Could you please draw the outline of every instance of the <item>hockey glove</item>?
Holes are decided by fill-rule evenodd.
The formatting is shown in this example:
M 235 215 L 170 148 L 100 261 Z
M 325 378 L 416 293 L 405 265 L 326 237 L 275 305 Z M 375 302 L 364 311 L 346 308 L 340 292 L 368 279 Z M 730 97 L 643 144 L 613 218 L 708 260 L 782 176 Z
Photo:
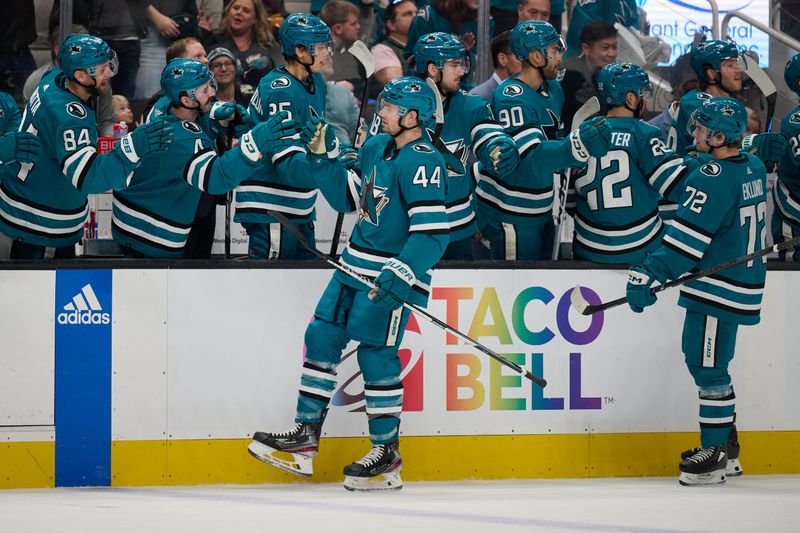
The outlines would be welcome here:
M 784 152 L 788 145 L 786 138 L 781 133 L 762 133 L 764 134 L 749 135 L 744 137 L 742 141 L 742 150 L 754 155 L 761 160 L 768 169 L 780 162 Z
M 656 296 L 651 293 L 651 285 L 654 279 L 652 275 L 641 265 L 636 265 L 631 267 L 628 273 L 628 280 L 626 288 L 626 296 L 629 307 L 636 313 L 641 313 L 645 307 L 652 305 L 656 302 Z
M 405 301 L 409 298 L 412 287 L 416 280 L 414 273 L 408 265 L 396 258 L 388 259 L 374 282 L 377 288 L 370 291 L 369 298 L 372 302 L 380 305 L 390 310 L 395 310 L 401 307 Z
M 325 156 L 331 159 L 338 157 L 340 152 L 339 147 L 339 142 L 336 138 L 332 127 L 318 117 L 312 117 L 301 132 L 300 139 L 302 143 L 306 145 L 309 154 L 320 157 Z
M 356 148 L 349 144 L 342 144 L 340 150 L 340 154 L 338 158 L 339 161 L 346 170 L 352 170 L 360 174 L 359 159 L 359 154 Z
M 27 163 L 33 163 L 40 155 L 42 147 L 38 137 L 28 132 L 10 132 L 0 137 L 0 163 L 10 163 L 16 161 Z
M 166 150 L 169 146 L 174 132 L 171 126 L 164 119 L 156 119 L 148 123 L 141 125 L 132 132 L 120 139 L 115 148 L 119 154 L 125 157 L 131 164 L 138 164 L 140 159 L 149 155 Z
M 239 146 L 243 154 L 251 161 L 256 162 L 265 154 L 274 154 L 286 148 L 297 144 L 297 135 L 298 129 L 294 120 L 288 118 L 288 113 L 284 111 L 270 116 L 266 121 L 260 123 L 250 131 L 241 136 Z
M 223 135 L 227 133 L 230 125 L 234 127 L 234 136 L 239 137 L 247 131 L 247 125 L 250 119 L 247 109 L 241 105 L 230 102 L 224 102 L 218 101 L 212 104 L 209 115 L 210 120 L 213 130 L 219 135 Z
M 483 164 L 492 169 L 501 178 L 508 176 L 515 171 L 519 164 L 519 152 L 517 147 L 513 140 L 510 136 L 504 134 L 494 137 L 487 142 L 486 152 L 491 160 Z
M 584 121 L 576 130 L 572 131 L 569 135 L 573 158 L 577 161 L 585 162 L 591 157 L 602 157 L 607 153 L 611 145 L 610 139 L 611 135 L 611 131 L 603 116 L 594 121 L 590 120 Z

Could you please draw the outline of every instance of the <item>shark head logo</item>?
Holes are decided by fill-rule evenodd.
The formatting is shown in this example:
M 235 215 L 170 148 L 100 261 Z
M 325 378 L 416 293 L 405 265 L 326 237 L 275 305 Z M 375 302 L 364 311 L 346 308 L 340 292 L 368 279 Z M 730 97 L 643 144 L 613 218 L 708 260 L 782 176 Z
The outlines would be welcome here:
M 171 73 L 170 73 L 173 78 L 178 78 L 184 75 L 184 70 L 176 67 L 177 68 L 172 69 Z
M 386 188 L 375 185 L 376 172 L 374 166 L 372 172 L 368 177 L 364 178 L 359 204 L 359 223 L 363 220 L 376 226 L 378 225 L 380 212 L 389 202 L 389 198 L 385 196 Z

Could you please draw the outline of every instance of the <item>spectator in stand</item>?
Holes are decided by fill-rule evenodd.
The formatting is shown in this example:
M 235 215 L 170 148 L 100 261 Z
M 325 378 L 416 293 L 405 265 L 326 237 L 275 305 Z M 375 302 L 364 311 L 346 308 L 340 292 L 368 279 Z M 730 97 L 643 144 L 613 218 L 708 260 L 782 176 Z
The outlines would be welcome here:
M 352 54 L 348 53 L 347 49 L 359 38 L 361 27 L 359 20 L 359 9 L 353 4 L 345 0 L 330 0 L 323 7 L 320 13 L 320 17 L 330 29 L 335 48 L 333 59 L 333 74 L 329 80 L 347 88 L 357 95 L 361 94 L 365 80 L 359 68 L 359 63 Z
M 129 132 L 136 128 L 133 118 L 133 114 L 128 99 L 121 95 L 112 95 L 112 105 L 115 117 L 115 123 L 125 123 Z
M 269 26 L 267 10 L 261 0 L 232 0 L 225 9 L 219 27 L 213 32 L 205 35 L 204 44 L 207 49 L 215 48 L 221 46 L 233 52 L 235 56 L 241 91 L 244 97 L 249 99 L 257 87 L 260 79 L 274 68 L 272 56 L 276 43 Z
M 370 94 L 376 96 L 380 93 L 384 85 L 389 81 L 403 75 L 405 70 L 405 61 L 403 54 L 411 24 L 416 14 L 417 10 L 414 0 L 399 0 L 387 6 L 384 12 L 385 39 L 374 45 L 371 50 L 375 60 L 375 70 L 371 87 Z
M 23 86 L 26 78 L 37 68 L 29 47 L 37 38 L 35 22 L 34 0 L 8 0 L 2 3 L 4 8 L 9 9 L 0 23 L 0 91 L 7 92 L 17 101 L 21 101 Z
M 573 117 L 577 110 L 588 100 L 593 96 L 600 96 L 595 83 L 596 77 L 603 66 L 616 62 L 617 52 L 617 32 L 613 25 L 603 20 L 589 22 L 582 30 L 580 39 L 581 45 L 581 56 L 564 61 L 565 74 L 561 83 L 565 98 L 561 118 L 566 127 L 569 128 Z
M 495 89 L 499 86 L 502 81 L 522 70 L 522 63 L 512 52 L 510 46 L 511 31 L 507 31 L 500 34 L 493 39 L 491 45 L 491 51 L 494 70 L 492 76 L 483 83 L 473 88 L 469 93 L 479 95 L 488 103 L 490 102 Z
M 551 18 L 551 4 L 550 0 L 520 0 L 517 6 L 517 14 L 518 22 L 521 22 L 529 20 L 537 20 L 549 22 Z
M 173 42 L 167 49 L 165 53 L 165 65 L 175 58 L 184 58 L 196 60 L 204 64 L 208 63 L 205 49 L 202 43 L 196 37 L 188 37 Z M 144 117 L 148 116 L 156 103 L 164 96 L 159 84 L 159 89 L 150 96 L 144 107 L 144 112 L 139 122 L 144 122 Z
M 91 98 L 91 103 L 96 115 L 98 137 L 111 137 L 113 133 L 113 125 L 115 118 L 112 103 L 112 91 L 110 88 L 106 93 L 102 93 Z M 58 65 L 57 56 L 60 45 L 58 38 L 59 27 L 55 26 L 49 35 L 48 41 L 51 52 L 51 60 L 31 73 L 25 82 L 23 90 L 23 96 L 25 101 L 29 100 L 45 73 Z M 86 28 L 79 24 L 73 24 L 71 34 L 87 34 Z
M 198 13 L 196 0 L 150 0 L 145 12 L 148 23 L 147 28 L 147 37 L 141 40 L 141 51 L 140 64 L 136 84 L 136 98 L 141 99 L 147 98 L 159 89 L 159 80 L 161 72 L 166 64 L 164 60 L 166 49 L 173 42 L 178 39 L 198 35 L 197 15 Z
M 241 93 L 238 77 L 236 75 L 236 66 L 234 54 L 226 48 L 222 47 L 218 47 L 211 50 L 208 54 L 208 66 L 214 76 L 218 86 L 216 96 L 218 100 L 226 102 L 232 102 L 247 106 L 247 100 Z
M 587 24 L 593 21 L 603 20 L 613 25 L 618 22 L 626 27 L 639 29 L 639 21 L 637 4 L 636 0 L 582 0 L 576 4 L 571 12 L 566 40 L 567 48 L 564 58 L 568 59 L 577 57 L 582 53 L 581 40 L 582 31 Z
M 140 39 L 146 37 L 145 2 L 125 0 L 84 0 L 73 3 L 73 23 L 81 24 L 87 27 L 90 34 L 104 39 L 115 52 L 119 61 L 119 70 L 110 82 L 114 94 L 121 94 L 129 98 L 134 98 L 136 93 L 135 88 L 140 60 L 141 48 Z M 50 32 L 59 23 L 60 1 L 54 0 L 49 22 Z
M 420 37 L 429 33 L 442 32 L 453 34 L 463 43 L 469 54 L 471 63 L 476 64 L 477 20 L 477 12 L 480 0 L 433 0 L 430 4 L 421 9 L 413 20 L 404 51 L 404 56 L 408 62 L 409 66 L 412 66 L 414 48 Z M 461 88 L 465 90 L 471 89 L 473 85 L 473 70 L 461 80 Z M 494 35 L 494 21 L 490 20 L 490 35 Z

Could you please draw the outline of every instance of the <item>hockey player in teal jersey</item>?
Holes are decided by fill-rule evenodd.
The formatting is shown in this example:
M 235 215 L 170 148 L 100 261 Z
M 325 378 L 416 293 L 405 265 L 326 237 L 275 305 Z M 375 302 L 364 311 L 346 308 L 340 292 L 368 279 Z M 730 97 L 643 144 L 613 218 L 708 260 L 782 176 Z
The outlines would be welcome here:
M 473 258 L 473 242 L 478 230 L 474 206 L 474 181 L 467 171 L 467 160 L 472 150 L 484 167 L 493 169 L 501 178 L 505 178 L 516 169 L 519 162 L 518 152 L 512 139 L 493 118 L 491 111 L 483 99 L 460 89 L 461 80 L 470 70 L 469 56 L 463 44 L 452 35 L 440 32 L 428 34 L 420 38 L 414 49 L 417 73 L 432 80 L 439 89 L 443 99 L 444 121 L 442 126 L 437 127 L 434 121 L 427 126 L 427 132 L 436 148 L 444 154 L 448 152 L 454 154 L 448 158 L 448 174 L 446 178 L 446 204 L 451 227 L 448 247 L 442 259 L 467 260 Z
M 249 254 L 251 258 L 286 259 L 312 259 L 313 255 L 304 250 L 290 233 L 268 214 L 269 209 L 279 212 L 292 219 L 310 242 L 315 242 L 314 224 L 315 216 L 316 186 L 307 162 L 305 147 L 298 142 L 276 156 L 270 166 L 241 184 L 236 190 L 236 209 L 235 220 L 242 223 L 249 236 Z M 331 60 L 332 46 L 329 28 L 318 17 L 306 14 L 293 14 L 288 16 L 281 26 L 279 32 L 282 51 L 287 64 L 277 68 L 262 78 L 251 100 L 249 109 L 252 120 L 260 121 L 285 110 L 297 124 L 307 124 L 313 116 L 323 120 L 325 112 L 326 84 L 320 72 L 325 62 Z
M 459 27 L 455 27 L 448 14 L 441 13 L 436 10 L 445 8 L 445 2 L 437 2 L 436 5 L 429 5 L 421 6 L 417 3 L 420 8 L 413 20 L 409 29 L 403 54 L 404 59 L 413 65 L 416 61 L 414 57 L 416 44 L 423 35 L 439 32 L 453 35 L 458 40 L 463 42 L 469 39 L 476 43 L 477 39 L 488 38 L 494 34 L 494 20 L 490 18 L 488 35 L 484 37 L 477 29 L 477 19 L 462 19 Z M 473 81 L 469 74 L 466 74 L 461 86 L 467 91 L 473 87 Z M 478 6 L 477 0 L 466 0 L 464 9 L 477 10 Z M 478 46 L 474 43 L 469 52 L 471 62 L 475 64 Z
M 557 140 L 563 96 L 555 80 L 559 73 L 564 45 L 560 36 L 549 23 L 541 21 L 524 21 L 515 26 L 511 36 L 511 50 L 523 63 L 522 71 L 502 83 L 495 91 L 491 104 L 494 115 L 513 138 L 518 149 L 520 162 L 516 170 L 508 177 L 502 177 L 479 162 L 472 166 L 477 183 L 477 210 L 481 234 L 490 241 L 492 259 L 518 259 L 533 260 L 549 258 L 552 252 L 554 231 L 552 211 L 554 173 L 568 167 L 582 168 L 590 156 L 602 157 L 610 147 L 610 128 L 602 121 L 586 121 L 566 139 Z M 550 92 L 551 86 L 559 91 Z
M 160 84 L 165 95 L 172 103 L 170 111 L 162 118 L 176 131 L 170 147 L 165 151 L 145 157 L 133 176 L 128 187 L 114 193 L 112 227 L 112 235 L 127 257 L 181 258 L 202 191 L 217 195 L 231 190 L 243 180 L 264 168 L 274 152 L 288 144 L 280 138 L 296 133 L 293 121 L 283 119 L 289 117 L 280 113 L 241 136 L 238 146 L 219 157 L 215 153 L 212 140 L 195 121 L 204 113 L 208 113 L 217 88 L 208 67 L 193 59 L 174 59 L 163 69 Z
M 652 87 L 647 74 L 640 66 L 629 64 L 610 64 L 602 68 L 597 77 L 597 84 L 604 104 L 609 108 L 605 121 L 611 129 L 611 150 L 601 158 L 590 158 L 585 169 L 573 171 L 567 208 L 574 204 L 575 232 L 573 247 L 575 258 L 601 263 L 617 263 L 624 264 L 641 263 L 647 255 L 659 246 L 664 229 L 658 210 L 658 202 L 663 196 L 677 203 L 683 191 L 683 179 L 688 171 L 682 159 L 664 145 L 657 128 L 641 120 L 647 96 Z
M 639 312 L 657 300 L 649 291 L 653 281 L 664 283 L 694 269 L 704 269 L 762 249 L 766 246 L 766 171 L 761 161 L 749 154 L 738 152 L 738 145 L 747 124 L 747 114 L 742 103 L 728 97 L 715 97 L 698 106 L 690 125 L 698 149 L 711 154 L 714 159 L 688 175 L 685 191 L 677 215 L 665 236 L 661 247 L 645 259 L 642 265 L 630 268 L 627 289 L 627 300 L 632 310 Z M 678 304 L 686 309 L 682 343 L 686 364 L 699 390 L 699 418 L 701 447 L 682 453 L 680 483 L 686 485 L 722 483 L 726 475 L 739 475 L 742 471 L 738 460 L 739 447 L 735 425 L 735 397 L 728 366 L 734 354 L 738 326 L 758 324 L 766 274 L 766 258 L 737 265 L 716 274 L 686 283 L 682 287 Z
M 738 62 L 739 50 L 735 43 L 717 40 L 701 41 L 690 49 L 690 64 L 700 83 L 700 90 L 691 90 L 681 98 L 677 116 L 668 134 L 667 145 L 677 153 L 683 155 L 694 142 L 693 138 L 687 131 L 687 126 L 692 113 L 705 101 L 714 96 L 730 96 L 740 91 L 742 87 L 742 72 Z
M 435 110 L 434 93 L 423 81 L 405 76 L 385 84 L 378 109 L 384 132 L 365 141 L 360 154 L 362 177 L 344 170 L 334 156 L 333 130 L 321 123 L 308 144 L 320 189 L 334 208 L 341 211 L 358 211 L 359 218 L 340 262 L 354 271 L 369 278 L 379 287 L 376 293 L 357 280 L 337 270 L 318 303 L 314 319 L 305 333 L 306 357 L 302 371 L 294 429 L 284 433 L 255 433 L 249 448 L 251 455 L 295 474 L 311 476 L 325 412 L 336 386 L 336 369 L 349 339 L 359 341 L 358 360 L 365 384 L 366 411 L 372 448 L 366 456 L 344 468 L 345 486 L 348 490 L 400 489 L 402 462 L 398 448 L 403 392 L 400 361 L 397 354 L 409 315 L 403 301 L 425 306 L 429 298 L 431 269 L 442 255 L 447 244 L 449 226 L 444 201 L 445 163 L 440 153 L 432 147 L 421 130 Z M 292 453 L 292 460 L 282 459 L 275 452 Z
M 774 243 L 779 243 L 800 236 L 800 105 L 784 116 L 781 122 L 781 134 L 788 140 L 789 149 L 785 150 L 778 166 L 777 178 L 772 191 L 775 207 L 771 223 L 771 229 Z M 784 78 L 788 87 L 800 95 L 800 53 L 788 60 L 784 73 Z M 800 249 L 790 249 L 779 252 L 781 260 L 800 261 Z
M 20 259 L 39 259 L 45 256 L 46 248 L 55 248 L 54 257 L 74 257 L 74 244 L 82 238 L 88 213 L 87 195 L 124 187 L 142 159 L 149 154 L 167 149 L 172 129 L 163 121 L 157 121 L 137 129 L 120 140 L 114 150 L 102 155 L 96 153 L 97 135 L 95 115 L 88 103 L 92 96 L 106 92 L 117 67 L 116 55 L 103 40 L 93 36 L 79 34 L 68 37 L 61 45 L 58 56 L 59 67 L 44 76 L 25 108 L 20 129 L 37 135 L 46 149 L 33 164 L 14 164 L 5 166 L 0 187 L 0 230 L 14 240 L 10 257 Z

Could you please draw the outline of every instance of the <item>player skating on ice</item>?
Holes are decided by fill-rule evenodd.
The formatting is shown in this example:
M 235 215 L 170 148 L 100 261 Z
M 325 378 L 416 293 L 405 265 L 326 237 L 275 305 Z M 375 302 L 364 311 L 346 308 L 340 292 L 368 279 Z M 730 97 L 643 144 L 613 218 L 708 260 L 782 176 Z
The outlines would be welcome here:
M 729 97 L 714 97 L 703 102 L 694 113 L 689 125 L 698 149 L 711 155 L 712 159 L 689 174 L 677 214 L 659 249 L 645 259 L 643 264 L 631 267 L 627 287 L 627 299 L 632 311 L 639 312 L 657 300 L 649 291 L 654 282 L 664 283 L 694 269 L 704 269 L 764 248 L 766 237 L 766 171 L 761 161 L 749 154 L 739 152 L 739 143 L 747 125 L 747 112 L 741 103 Z M 742 473 L 738 458 L 739 448 L 735 426 L 735 396 L 728 367 L 734 355 L 738 326 L 758 324 L 766 273 L 765 258 L 744 263 L 707 277 L 688 282 L 682 288 L 678 304 L 686 309 L 682 339 L 685 362 L 699 390 L 699 418 L 701 446 L 682 453 L 680 484 L 695 485 L 723 483 L 727 476 Z
M 419 78 L 403 77 L 388 82 L 381 93 L 378 108 L 383 132 L 367 140 L 358 154 L 362 177 L 346 170 L 335 157 L 337 150 L 332 129 L 323 123 L 311 125 L 304 133 L 318 185 L 330 204 L 340 212 L 358 211 L 359 219 L 339 262 L 351 270 L 373 279 L 379 290 L 373 291 L 356 279 L 339 271 L 334 273 L 315 310 L 314 319 L 305 332 L 306 355 L 299 390 L 294 428 L 284 433 L 256 432 L 248 450 L 254 457 L 295 474 L 311 476 L 327 407 L 336 387 L 336 370 L 348 341 L 358 340 L 358 363 L 365 382 L 366 411 L 372 448 L 365 456 L 344 468 L 345 486 L 348 490 L 381 490 L 402 488 L 402 462 L 399 451 L 399 428 L 403 394 L 400 361 L 397 354 L 409 315 L 402 302 L 426 306 L 430 294 L 431 270 L 447 247 L 449 227 L 444 200 L 445 163 L 440 153 L 432 147 L 422 130 L 435 112 L 435 93 Z

